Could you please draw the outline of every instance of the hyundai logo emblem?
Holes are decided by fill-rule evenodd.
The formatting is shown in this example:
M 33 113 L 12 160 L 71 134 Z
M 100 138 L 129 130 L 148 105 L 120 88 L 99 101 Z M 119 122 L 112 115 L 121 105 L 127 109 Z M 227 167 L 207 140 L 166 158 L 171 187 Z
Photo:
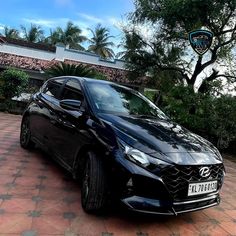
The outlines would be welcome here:
M 210 168 L 208 167 L 203 167 L 201 168 L 200 168 L 199 172 L 200 176 L 205 178 L 209 176 L 210 174 Z

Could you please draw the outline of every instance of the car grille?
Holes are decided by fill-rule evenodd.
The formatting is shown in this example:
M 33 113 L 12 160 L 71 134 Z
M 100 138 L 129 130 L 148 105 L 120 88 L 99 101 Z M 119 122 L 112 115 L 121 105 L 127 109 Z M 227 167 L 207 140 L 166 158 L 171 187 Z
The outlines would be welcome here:
M 187 198 L 196 198 L 196 196 L 187 197 L 188 191 L 188 186 L 190 182 L 197 182 L 209 180 L 217 180 L 218 182 L 218 188 L 219 190 L 222 185 L 224 173 L 224 168 L 223 164 L 216 164 L 214 165 L 183 166 L 179 166 L 179 165 L 167 167 L 161 170 L 161 174 L 160 175 L 172 196 L 174 200 L 182 200 Z M 210 168 L 210 172 L 211 172 L 210 176 L 206 178 L 200 176 L 199 171 L 200 167 L 208 166 Z M 204 197 L 204 194 L 200 195 Z
M 175 211 L 175 212 L 179 213 L 180 212 L 191 211 L 195 209 L 204 208 L 206 208 L 210 206 L 211 205 L 217 205 L 218 203 L 217 198 L 215 198 L 213 199 L 207 200 L 199 202 L 195 202 L 188 204 L 184 204 L 176 206 L 173 207 Z

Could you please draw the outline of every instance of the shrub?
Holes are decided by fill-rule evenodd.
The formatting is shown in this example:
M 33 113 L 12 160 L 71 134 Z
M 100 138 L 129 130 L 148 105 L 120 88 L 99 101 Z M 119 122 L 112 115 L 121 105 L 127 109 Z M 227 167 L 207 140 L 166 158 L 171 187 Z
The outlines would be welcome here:
M 94 77 L 96 74 L 95 70 L 88 66 L 80 64 L 78 65 L 61 62 L 59 63 L 54 65 L 49 68 L 45 71 L 49 76 L 57 77 L 58 76 L 67 76 L 65 75 L 72 76 L 91 77 Z
M 99 72 L 93 68 L 89 66 L 81 64 L 77 65 L 75 64 L 71 64 L 63 62 L 61 62 L 52 66 L 46 70 L 44 71 L 50 76 L 56 77 L 59 76 L 67 76 L 65 75 L 73 76 L 77 76 L 93 78 L 101 80 L 107 80 L 107 78 L 105 74 Z
M 162 110 L 174 120 L 189 129 L 213 142 L 218 148 L 223 149 L 227 148 L 231 141 L 236 140 L 236 98 L 229 95 L 223 95 L 220 97 L 216 97 L 209 94 L 208 95 L 204 95 L 200 93 L 193 93 L 192 90 L 187 87 L 180 86 L 176 86 L 164 96 L 163 102 L 161 106 Z
M 1 97 L 2 97 L 7 100 L 10 100 L 12 97 L 17 96 L 18 96 L 27 88 L 29 80 L 28 75 L 24 72 L 20 70 L 12 68 L 8 68 L 0 74 L 0 91 Z

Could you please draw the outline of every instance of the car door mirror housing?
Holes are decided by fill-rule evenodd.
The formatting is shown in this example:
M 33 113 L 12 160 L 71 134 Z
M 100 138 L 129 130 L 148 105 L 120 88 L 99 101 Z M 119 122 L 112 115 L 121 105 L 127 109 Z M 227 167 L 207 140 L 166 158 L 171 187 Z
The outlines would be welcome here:
M 70 110 L 80 110 L 80 109 L 82 102 L 78 100 L 65 99 L 60 101 L 60 105 L 63 109 Z

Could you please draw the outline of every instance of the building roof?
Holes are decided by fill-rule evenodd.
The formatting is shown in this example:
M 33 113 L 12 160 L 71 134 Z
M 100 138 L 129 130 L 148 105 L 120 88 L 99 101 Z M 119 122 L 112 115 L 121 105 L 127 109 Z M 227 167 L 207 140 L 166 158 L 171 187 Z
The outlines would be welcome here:
M 7 38 L 2 36 L 0 36 L 0 41 L 1 43 L 5 43 L 12 44 L 24 47 L 32 48 L 45 51 L 54 52 L 56 51 L 56 47 L 55 46 L 42 43 L 37 43 L 29 42 L 24 40 L 18 39 Z

